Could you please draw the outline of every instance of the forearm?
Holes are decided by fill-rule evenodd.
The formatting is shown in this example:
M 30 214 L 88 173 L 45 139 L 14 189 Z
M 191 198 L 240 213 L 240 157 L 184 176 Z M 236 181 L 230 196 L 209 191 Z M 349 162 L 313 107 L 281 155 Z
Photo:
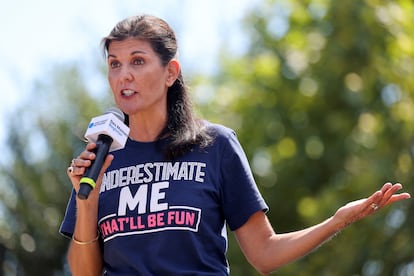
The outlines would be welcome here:
M 300 231 L 284 234 L 274 235 L 269 239 L 272 246 L 265 246 L 267 253 L 263 256 L 276 256 L 279 251 L 283 254 L 279 254 L 278 261 L 273 264 L 277 267 L 294 260 L 310 252 L 344 228 L 353 223 L 377 212 L 381 207 L 386 206 L 394 202 L 410 198 L 410 194 L 406 193 L 396 194 L 396 192 L 402 188 L 401 184 L 397 184 L 385 183 L 381 189 L 375 192 L 369 197 L 351 202 L 340 208 L 336 212 L 332 217 L 319 224 Z M 268 263 L 272 262 L 271 258 L 267 258 Z
M 71 271 L 74 276 L 79 275 L 102 275 L 102 260 L 101 251 L 99 243 L 99 240 L 96 239 L 97 235 L 97 208 L 96 204 L 91 204 L 87 201 L 78 200 L 77 205 L 77 216 L 74 234 L 70 245 L 68 255 L 68 260 Z
M 288 263 L 293 261 L 309 253 L 329 239 L 345 226 L 333 217 L 328 219 L 321 223 L 306 229 L 289 233 L 279 234 L 275 233 L 267 218 L 263 212 L 258 212 L 251 216 L 247 223 L 235 231 L 236 236 L 242 250 L 249 261 L 258 271 L 265 275 Z
M 335 234 L 339 232 L 341 228 L 335 222 L 333 218 L 329 218 L 323 222 L 314 226 L 302 230 L 289 233 L 279 234 L 275 234 L 270 237 L 266 247 L 263 251 L 263 267 L 261 270 L 266 274 L 271 272 L 284 265 L 300 258 L 311 252 L 327 241 L 331 239 Z

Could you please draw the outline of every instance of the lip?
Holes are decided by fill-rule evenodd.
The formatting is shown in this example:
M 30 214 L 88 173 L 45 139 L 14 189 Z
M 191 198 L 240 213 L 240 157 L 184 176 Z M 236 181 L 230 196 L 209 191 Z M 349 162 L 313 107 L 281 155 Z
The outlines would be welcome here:
M 121 95 L 127 97 L 129 97 L 135 95 L 137 92 L 135 90 L 129 89 L 122 89 L 121 91 Z

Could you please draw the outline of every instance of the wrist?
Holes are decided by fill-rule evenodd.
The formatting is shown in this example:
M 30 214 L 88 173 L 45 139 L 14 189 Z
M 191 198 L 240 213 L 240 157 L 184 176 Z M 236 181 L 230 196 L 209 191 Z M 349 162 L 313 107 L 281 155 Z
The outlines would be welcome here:
M 82 245 L 87 245 L 92 244 L 98 241 L 99 237 L 100 236 L 98 231 L 97 230 L 97 234 L 95 238 L 87 240 L 88 241 L 81 241 L 75 238 L 75 234 L 72 235 L 72 240 L 75 244 Z
M 333 233 L 334 234 L 338 233 L 339 232 L 345 228 L 346 228 L 347 224 L 341 220 L 338 219 L 334 216 L 330 216 L 332 217 L 328 218 L 327 222 L 329 225 L 329 227 Z

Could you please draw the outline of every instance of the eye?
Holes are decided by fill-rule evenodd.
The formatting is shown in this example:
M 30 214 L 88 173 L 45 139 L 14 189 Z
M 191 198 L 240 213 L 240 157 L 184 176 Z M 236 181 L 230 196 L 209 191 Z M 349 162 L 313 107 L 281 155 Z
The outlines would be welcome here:
M 135 58 L 132 63 L 135 65 L 143 65 L 144 64 L 144 60 L 141 58 Z
M 109 65 L 112 69 L 120 67 L 120 63 L 118 61 L 114 60 L 115 61 L 109 61 Z

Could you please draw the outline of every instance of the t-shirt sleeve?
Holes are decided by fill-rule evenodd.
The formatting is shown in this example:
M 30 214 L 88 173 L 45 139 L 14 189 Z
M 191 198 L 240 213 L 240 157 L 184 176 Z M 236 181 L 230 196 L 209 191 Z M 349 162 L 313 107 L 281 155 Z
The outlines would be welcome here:
M 227 136 L 227 140 L 224 145 L 222 159 L 221 173 L 223 180 L 222 191 L 223 209 L 224 215 L 230 230 L 234 231 L 240 227 L 257 211 L 268 212 L 268 207 L 259 191 L 250 168 L 246 155 L 240 144 L 234 131 L 230 130 Z
M 68 202 L 64 218 L 61 224 L 59 231 L 63 236 L 70 238 L 72 237 L 74 231 L 76 219 L 76 194 L 74 190 L 72 190 L 72 192 Z

